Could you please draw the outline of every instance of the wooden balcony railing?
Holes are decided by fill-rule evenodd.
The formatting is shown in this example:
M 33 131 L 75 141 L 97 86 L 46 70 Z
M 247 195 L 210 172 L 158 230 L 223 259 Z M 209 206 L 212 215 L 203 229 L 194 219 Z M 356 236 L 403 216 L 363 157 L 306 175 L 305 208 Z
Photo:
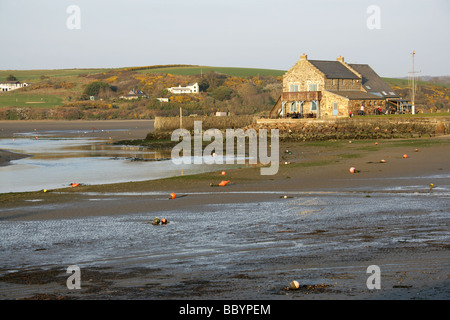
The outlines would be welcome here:
M 301 91 L 299 92 L 282 92 L 281 96 L 281 100 L 284 101 L 317 101 L 321 100 L 322 94 L 320 91 Z

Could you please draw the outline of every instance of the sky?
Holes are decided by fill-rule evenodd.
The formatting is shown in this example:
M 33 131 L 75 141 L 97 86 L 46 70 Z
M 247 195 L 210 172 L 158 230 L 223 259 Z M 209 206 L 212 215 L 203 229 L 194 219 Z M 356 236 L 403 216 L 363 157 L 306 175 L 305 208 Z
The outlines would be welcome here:
M 415 70 L 418 76 L 441 76 L 450 75 L 450 0 L 225 0 L 127 0 L 0 0 L 0 70 L 87 68 L 107 68 L 169 64 L 188 64 L 210 66 L 259 68 L 288 70 L 298 61 L 301 54 L 305 52 L 310 60 L 333 60 L 342 55 L 346 62 L 368 64 L 382 77 L 406 77 L 412 73 L 412 52 L 415 52 Z

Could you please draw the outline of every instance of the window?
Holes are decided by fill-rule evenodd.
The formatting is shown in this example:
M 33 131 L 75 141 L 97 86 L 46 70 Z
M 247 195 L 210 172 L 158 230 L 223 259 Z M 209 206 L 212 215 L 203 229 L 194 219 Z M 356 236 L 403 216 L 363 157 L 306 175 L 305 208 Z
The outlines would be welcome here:
M 318 91 L 318 85 L 316 84 L 309 84 L 308 87 L 308 91 Z
M 295 85 L 291 84 L 290 86 L 290 90 L 288 91 L 293 92 L 298 92 L 299 90 L 299 85 Z
M 316 101 L 311 101 L 311 111 L 317 111 L 318 102 Z

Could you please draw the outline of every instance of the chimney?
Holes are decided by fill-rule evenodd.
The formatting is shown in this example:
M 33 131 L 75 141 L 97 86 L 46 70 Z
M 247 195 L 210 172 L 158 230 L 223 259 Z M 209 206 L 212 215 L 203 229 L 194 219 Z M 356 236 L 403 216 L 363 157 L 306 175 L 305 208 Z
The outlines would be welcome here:
M 339 56 L 337 59 L 337 61 L 344 63 L 344 57 Z
M 307 60 L 307 56 L 304 52 L 300 57 L 300 60 Z

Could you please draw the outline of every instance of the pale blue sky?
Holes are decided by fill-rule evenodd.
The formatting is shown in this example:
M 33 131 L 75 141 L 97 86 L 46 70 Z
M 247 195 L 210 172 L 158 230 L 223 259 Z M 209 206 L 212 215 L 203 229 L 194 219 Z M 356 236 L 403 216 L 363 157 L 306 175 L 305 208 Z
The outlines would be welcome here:
M 101 0 L 0 0 L 0 69 L 43 69 L 140 66 L 160 64 L 193 64 L 232 67 L 250 67 L 288 70 L 299 58 L 302 53 L 308 54 L 309 59 L 334 60 L 341 54 L 349 63 L 366 63 L 372 66 L 379 75 L 389 77 L 406 77 L 412 68 L 412 51 L 416 50 L 416 67 L 421 75 L 450 75 L 450 43 L 449 39 L 450 23 L 450 0 L 220 0 L 131 0 L 127 1 Z M 70 30 L 65 24 L 70 15 L 65 12 L 69 5 L 77 5 L 80 9 L 80 29 Z M 366 22 L 372 16 L 366 11 L 371 4 L 380 7 L 380 29 L 369 29 Z

